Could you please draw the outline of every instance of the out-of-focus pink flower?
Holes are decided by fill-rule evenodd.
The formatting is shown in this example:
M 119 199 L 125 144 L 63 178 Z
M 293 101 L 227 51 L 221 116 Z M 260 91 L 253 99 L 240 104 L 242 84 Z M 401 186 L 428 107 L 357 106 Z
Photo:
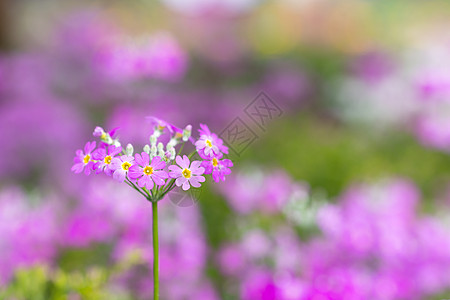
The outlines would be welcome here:
M 250 174 L 240 173 L 229 176 L 229 180 L 224 184 L 219 186 L 220 190 L 225 196 L 231 207 L 239 213 L 246 214 L 259 211 L 268 214 L 280 212 L 287 203 L 294 192 L 299 186 L 291 180 L 287 174 L 279 170 L 273 170 L 269 175 L 259 170 L 255 170 Z
M 255 270 L 249 275 L 242 285 L 241 292 L 241 299 L 246 300 L 257 299 L 266 300 L 279 299 L 280 292 L 275 283 L 270 272 L 263 270 Z
M 220 250 L 217 257 L 218 262 L 221 272 L 228 276 L 236 276 L 242 274 L 241 272 L 244 270 L 246 262 L 245 257 L 239 245 L 230 244 L 223 247 Z
M 0 192 L 0 234 L 2 238 L 0 242 L 0 284 L 6 283 L 17 268 L 22 267 L 29 267 L 35 264 L 43 264 L 50 265 L 56 257 L 60 235 L 60 231 L 57 221 L 57 215 L 60 214 L 59 210 L 54 199 L 49 200 L 38 207 L 34 208 L 27 203 L 27 195 L 20 189 L 15 187 L 11 187 Z

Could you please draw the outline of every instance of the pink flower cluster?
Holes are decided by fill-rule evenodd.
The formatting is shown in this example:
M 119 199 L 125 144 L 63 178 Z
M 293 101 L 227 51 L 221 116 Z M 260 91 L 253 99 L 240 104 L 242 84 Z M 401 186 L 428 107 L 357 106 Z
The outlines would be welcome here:
M 87 142 L 83 150 L 77 150 L 72 171 L 76 173 L 84 172 L 87 176 L 92 172 L 98 174 L 102 172 L 120 182 L 125 182 L 137 190 L 148 199 L 160 200 L 176 185 L 186 191 L 191 187 L 199 188 L 205 180 L 204 174 L 211 174 L 214 181 L 224 181 L 226 176 L 230 174 L 233 163 L 228 159 L 222 157 L 228 153 L 228 148 L 224 145 L 222 140 L 205 125 L 201 123 L 200 136 L 195 143 L 196 149 L 188 156 L 179 154 L 186 141 L 194 141 L 191 137 L 192 126 L 189 125 L 182 129 L 164 121 L 153 117 L 148 118 L 154 127 L 153 133 L 149 136 L 150 145 L 145 145 L 142 152 L 133 155 L 134 147 L 129 143 L 124 150 L 116 136 L 116 129 L 106 133 L 101 127 L 95 128 L 93 135 L 101 139 L 100 147 L 96 149 L 96 142 Z M 165 145 L 157 140 L 167 132 L 171 140 Z M 203 160 L 191 161 L 191 157 L 197 153 Z M 182 145 L 177 154 L 175 149 L 177 145 Z
M 418 215 L 417 209 L 420 199 L 419 192 L 411 182 L 401 179 L 395 179 L 376 185 L 358 185 L 350 187 L 338 200 L 335 204 L 323 204 L 315 215 L 315 222 L 322 235 L 299 237 L 295 229 L 283 219 L 282 213 L 276 218 L 264 219 L 268 229 L 263 231 L 260 227 L 261 217 L 257 207 L 252 211 L 257 213 L 256 223 L 251 216 L 239 224 L 238 235 L 222 246 L 217 257 L 217 262 L 222 273 L 230 283 L 230 289 L 240 294 L 239 299 L 269 299 L 292 300 L 325 299 L 352 299 L 356 300 L 371 299 L 427 299 L 431 296 L 441 294 L 450 288 L 448 273 L 450 269 L 450 243 L 449 232 L 444 222 L 435 217 Z M 254 186 L 260 186 L 258 181 L 246 181 L 250 189 Z M 234 189 L 230 181 L 226 183 L 229 190 Z M 230 201 L 231 193 L 225 193 L 226 200 Z M 251 201 L 249 196 L 241 199 Z M 265 197 L 263 193 L 254 197 Z M 263 177 L 270 178 L 270 174 Z
M 168 33 L 160 33 L 131 38 L 100 14 L 88 11 L 72 15 L 62 24 L 58 34 L 58 55 L 65 56 L 64 60 L 77 62 L 80 66 L 90 66 L 94 72 L 94 76 L 98 76 L 103 81 L 109 81 L 116 84 L 128 81 L 153 78 L 168 81 L 178 80 L 185 74 L 188 64 L 188 59 L 186 54 L 175 39 Z

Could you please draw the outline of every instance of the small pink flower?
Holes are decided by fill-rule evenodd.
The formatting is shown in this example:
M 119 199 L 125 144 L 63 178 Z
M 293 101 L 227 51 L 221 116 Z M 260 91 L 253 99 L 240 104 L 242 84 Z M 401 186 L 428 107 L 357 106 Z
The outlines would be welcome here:
M 71 169 L 74 173 L 80 173 L 84 170 L 86 175 L 89 175 L 93 169 L 94 163 L 92 160 L 92 152 L 95 148 L 96 147 L 96 143 L 95 141 L 93 142 L 87 142 L 84 148 L 84 153 L 81 149 L 76 151 L 76 156 L 74 159 L 74 164 Z
M 168 177 L 168 173 L 162 170 L 167 164 L 163 161 L 162 161 L 160 156 L 154 157 L 150 164 L 150 157 L 145 151 L 140 154 L 136 153 L 135 157 L 135 161 L 137 164 L 133 165 L 129 170 L 129 177 L 133 180 L 137 180 L 138 186 L 141 187 L 145 187 L 150 191 L 154 186 L 154 184 L 159 185 L 164 185 L 165 181 Z
M 150 122 L 151 126 L 155 127 L 156 128 L 162 132 L 163 130 L 167 128 L 169 132 L 169 133 L 173 134 L 178 132 L 178 133 L 182 132 L 182 130 L 174 125 L 170 123 L 152 116 L 148 116 L 150 117 L 146 117 L 146 120 Z
M 200 156 L 204 159 L 210 159 L 221 156 L 222 153 L 228 154 L 228 147 L 224 146 L 222 140 L 216 134 L 211 132 L 207 126 L 203 124 L 200 124 L 201 129 L 199 130 L 200 136 L 199 140 L 195 143 L 196 149 Z
M 113 158 L 122 151 L 122 147 L 117 147 L 113 145 L 109 145 L 111 146 L 100 148 L 93 152 L 93 158 L 99 161 L 95 163 L 94 168 L 95 169 L 97 174 L 102 172 L 103 171 L 109 176 L 111 176 L 114 170 L 111 165 Z
M 118 127 L 117 127 L 113 129 L 107 133 L 102 127 L 97 126 L 94 130 L 93 135 L 94 137 L 98 137 L 102 138 L 102 139 L 106 137 L 106 134 L 109 134 L 111 138 L 115 138 L 117 131 L 120 128 Z
M 190 185 L 197 188 L 201 186 L 200 182 L 205 182 L 205 177 L 201 176 L 205 170 L 201 165 L 201 161 L 193 161 L 191 164 L 188 157 L 185 154 L 182 159 L 179 155 L 176 158 L 176 163 L 180 166 L 173 165 L 169 166 L 170 173 L 169 174 L 170 177 L 176 179 L 175 184 L 178 186 L 182 186 L 182 189 L 186 191 L 190 188 Z
M 130 168 L 131 168 L 134 163 L 134 159 L 132 156 L 122 155 L 124 156 L 114 158 L 111 163 L 111 167 L 114 171 L 113 172 L 113 178 L 119 181 L 120 182 L 124 182 Z
M 206 169 L 204 174 L 211 174 L 212 172 L 212 177 L 215 182 L 219 182 L 220 180 L 225 181 L 225 176 L 231 174 L 231 170 L 229 168 L 233 166 L 232 160 L 226 159 L 221 160 L 222 155 L 221 154 L 218 158 L 214 158 L 210 160 L 206 160 L 202 162 L 201 166 Z

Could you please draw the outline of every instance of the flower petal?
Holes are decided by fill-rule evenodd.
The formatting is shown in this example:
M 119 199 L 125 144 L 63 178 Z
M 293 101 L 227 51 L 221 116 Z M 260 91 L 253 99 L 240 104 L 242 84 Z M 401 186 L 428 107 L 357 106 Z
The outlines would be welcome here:
M 128 171 L 128 176 L 133 180 L 141 177 L 142 175 L 143 177 L 143 172 L 142 168 L 137 165 L 134 165 L 130 167 Z
M 162 178 L 156 175 L 152 175 L 152 178 L 154 182 L 158 185 L 163 185 L 165 184 L 165 180 Z
M 194 170 L 191 169 L 192 174 L 195 175 L 201 175 L 205 173 L 205 169 L 202 167 L 200 167 Z
M 187 180 L 183 183 L 182 188 L 182 189 L 186 191 L 189 190 L 190 186 L 189 181 Z
M 167 173 L 168 172 L 162 171 L 154 171 L 153 175 L 154 173 L 154 175 L 164 179 L 167 179 L 169 177 Z
M 204 180 L 204 177 L 200 176 L 194 176 L 189 179 L 190 183 L 192 186 L 197 188 L 201 186 L 200 181 L 202 177 Z M 203 179 L 202 183 L 204 181 Z
M 176 185 L 179 186 L 183 185 L 184 183 L 188 181 L 188 179 L 182 176 L 180 177 L 178 177 L 175 182 Z
M 122 169 L 118 169 L 114 171 L 113 176 L 114 179 L 120 182 L 123 182 L 125 179 L 126 175 L 126 171 Z
M 159 156 L 157 156 L 153 158 L 151 165 L 154 169 L 164 169 L 166 166 L 166 162 L 161 160 L 161 157 Z
M 73 172 L 77 174 L 82 172 L 84 167 L 84 163 L 78 163 L 74 165 L 73 165 L 71 169 Z

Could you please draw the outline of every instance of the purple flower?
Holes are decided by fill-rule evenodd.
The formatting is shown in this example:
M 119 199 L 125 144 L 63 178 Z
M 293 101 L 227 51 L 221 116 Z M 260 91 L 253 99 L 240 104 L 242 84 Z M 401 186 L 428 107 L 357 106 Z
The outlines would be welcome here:
M 182 133 L 182 130 L 174 125 L 165 121 L 152 116 L 148 116 L 150 117 L 146 117 L 146 121 L 147 119 L 153 127 L 155 127 L 162 132 L 163 130 L 167 128 L 171 134 L 176 133 Z
M 138 185 L 141 187 L 145 187 L 150 191 L 154 186 L 154 184 L 159 185 L 164 185 L 165 181 L 168 177 L 168 173 L 162 170 L 167 164 L 163 161 L 162 161 L 160 156 L 154 157 L 150 163 L 150 156 L 145 151 L 140 154 L 136 153 L 135 157 L 135 161 L 137 164 L 133 165 L 129 170 L 129 177 L 134 180 L 137 180 Z
M 95 127 L 93 134 L 94 137 L 105 137 L 106 135 L 106 133 L 102 127 L 96 126 L 98 127 Z
M 191 164 L 188 157 L 185 154 L 182 159 L 179 155 L 176 158 L 176 163 L 180 166 L 173 165 L 169 166 L 170 173 L 169 174 L 170 177 L 176 179 L 175 184 L 178 186 L 182 186 L 182 189 L 186 191 L 190 188 L 190 184 L 194 187 L 199 187 L 201 186 L 200 182 L 205 182 L 205 177 L 201 176 L 205 170 L 201 165 L 201 161 L 193 161 Z
M 131 156 L 124 155 L 120 157 L 118 157 L 113 159 L 111 163 L 111 168 L 114 169 L 113 176 L 113 178 L 119 181 L 119 182 L 123 182 L 125 179 L 129 170 L 132 166 L 134 162 L 134 158 Z
M 199 129 L 200 136 L 199 140 L 195 144 L 197 151 L 203 159 L 211 159 L 215 157 L 220 157 L 222 153 L 228 154 L 228 147 L 224 146 L 222 140 L 216 134 L 212 133 L 206 125 L 200 124 L 201 129 Z
M 212 177 L 215 182 L 219 182 L 220 180 L 225 181 L 225 176 L 231 174 L 231 170 L 229 168 L 233 166 L 233 164 L 231 160 L 227 159 L 220 160 L 220 159 L 222 155 L 221 154 L 219 158 L 215 158 L 215 157 L 211 160 L 206 160 L 202 162 L 201 166 L 206 169 L 204 174 L 211 174 L 212 172 Z
M 111 164 L 114 157 L 122 151 L 122 147 L 117 147 L 113 145 L 104 148 L 100 148 L 93 152 L 93 158 L 99 161 L 95 163 L 94 168 L 95 169 L 97 174 L 98 174 L 103 171 L 109 176 L 111 176 L 114 170 Z
M 71 170 L 76 173 L 81 173 L 84 168 L 85 175 L 89 175 L 93 169 L 94 163 L 92 160 L 92 152 L 95 148 L 96 147 L 96 143 L 95 141 L 93 142 L 87 142 L 84 148 L 84 153 L 81 149 L 76 151 L 76 156 L 74 159 L 74 163 L 76 163 L 72 166 Z
M 93 135 L 95 137 L 100 137 L 101 141 L 102 141 L 101 145 L 105 145 L 112 144 L 114 138 L 116 137 L 117 131 L 120 128 L 118 127 L 117 127 L 108 132 L 107 132 L 101 127 L 97 126 L 94 130 Z

